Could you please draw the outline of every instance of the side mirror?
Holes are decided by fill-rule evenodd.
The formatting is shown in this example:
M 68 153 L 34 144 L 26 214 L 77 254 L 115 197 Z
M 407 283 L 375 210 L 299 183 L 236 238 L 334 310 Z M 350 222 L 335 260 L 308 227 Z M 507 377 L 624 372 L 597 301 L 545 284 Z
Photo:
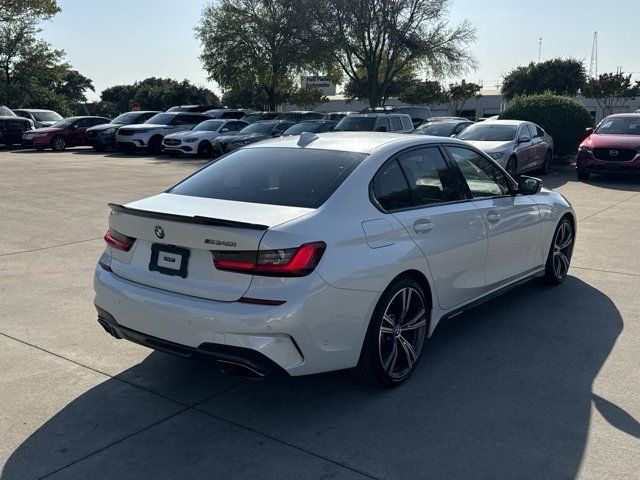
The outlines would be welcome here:
M 543 185 L 542 180 L 534 177 L 522 176 L 517 178 L 518 184 L 518 191 L 517 193 L 525 195 L 533 195 L 539 193 Z
M 527 135 L 521 135 L 518 139 L 518 143 L 526 143 L 531 141 L 531 137 Z
M 587 135 L 589 135 L 593 134 L 594 130 L 594 128 L 593 127 L 589 127 L 585 129 Z
M 386 132 L 387 130 L 388 129 L 384 126 L 381 126 L 377 128 L 377 131 L 380 132 Z

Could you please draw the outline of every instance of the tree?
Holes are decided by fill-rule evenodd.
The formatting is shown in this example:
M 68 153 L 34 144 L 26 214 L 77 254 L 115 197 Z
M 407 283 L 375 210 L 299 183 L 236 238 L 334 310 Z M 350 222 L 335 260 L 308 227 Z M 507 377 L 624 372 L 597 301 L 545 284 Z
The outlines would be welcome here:
M 86 101 L 85 90 L 93 90 L 92 81 L 75 70 L 64 59 L 64 51 L 54 49 L 51 45 L 37 37 L 40 22 L 49 18 L 59 10 L 55 2 L 48 0 L 0 0 L 0 4 L 4 9 L 0 21 L 0 97 L 0 104 L 15 106 L 35 106 L 57 110 L 63 114 L 70 114 L 70 104 Z M 13 15 L 7 15 L 6 11 L 11 11 Z
M 302 87 L 293 91 L 289 96 L 288 103 L 298 106 L 305 110 L 313 110 L 320 104 L 328 102 L 328 99 L 320 89 L 311 87 Z
M 636 96 L 640 95 L 640 82 L 631 83 L 631 75 L 626 75 L 622 72 L 617 73 L 606 73 L 602 74 L 596 79 L 590 79 L 586 84 L 582 90 L 582 94 L 588 98 L 594 98 L 603 111 L 605 116 L 610 115 L 627 104 L 630 99 Z
M 363 101 L 369 101 L 370 85 L 366 72 L 360 68 L 359 76 L 348 80 L 344 87 L 344 95 L 350 100 L 357 99 Z M 395 97 L 400 95 L 416 82 L 412 72 L 406 72 L 397 75 L 388 83 L 383 96 L 380 101 L 381 106 L 385 104 L 388 98 Z
M 440 83 L 436 81 L 426 81 L 422 82 L 414 82 L 404 91 L 398 96 L 399 100 L 405 103 L 412 104 L 436 104 L 445 102 L 444 92 Z
M 480 96 L 481 86 L 474 83 L 468 83 L 463 80 L 460 84 L 451 84 L 447 90 L 443 91 L 443 103 L 447 104 L 452 115 L 459 116 L 467 101 L 473 98 L 479 98 Z
M 145 110 L 165 110 L 174 105 L 199 104 L 211 105 L 215 106 L 219 105 L 219 99 L 211 90 L 193 85 L 187 80 L 180 81 L 169 79 L 152 77 L 130 85 L 119 85 L 107 88 L 101 92 L 101 101 L 114 106 L 119 113 L 130 111 L 133 103 L 139 103 Z
M 196 35 L 202 43 L 201 61 L 210 78 L 226 91 L 258 91 L 264 98 L 264 104 L 271 110 L 286 102 L 292 86 L 292 78 L 308 67 L 318 64 L 321 54 L 314 43 L 306 42 L 307 26 L 307 12 L 302 1 L 290 0 L 222 0 L 216 3 L 210 3 L 204 7 L 200 22 L 196 28 Z
M 504 78 L 502 89 L 502 94 L 508 101 L 518 96 L 533 95 L 548 92 L 560 95 L 575 96 L 586 83 L 586 72 L 583 62 L 572 58 L 556 58 L 537 63 L 532 62 L 526 66 L 520 66 L 510 71 Z
M 308 10 L 314 14 L 310 31 L 310 40 L 320 45 L 340 67 L 349 81 L 364 85 L 367 100 L 372 108 L 380 106 L 389 95 L 387 91 L 405 72 L 419 69 L 428 70 L 436 76 L 457 74 L 475 63 L 467 47 L 475 38 L 475 30 L 467 20 L 454 27 L 449 26 L 447 18 L 448 0 L 328 0 L 321 2 L 308 1 Z

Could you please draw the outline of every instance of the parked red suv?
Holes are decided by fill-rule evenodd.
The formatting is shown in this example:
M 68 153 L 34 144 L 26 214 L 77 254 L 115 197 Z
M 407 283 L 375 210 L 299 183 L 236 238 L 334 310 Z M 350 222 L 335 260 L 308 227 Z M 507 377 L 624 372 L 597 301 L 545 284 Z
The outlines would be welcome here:
M 89 145 L 85 133 L 87 128 L 106 123 L 111 120 L 102 117 L 84 116 L 71 117 L 58 121 L 50 127 L 35 129 L 24 133 L 22 139 L 23 146 L 28 147 L 33 147 L 40 151 L 49 148 L 55 151 L 62 151 L 68 147 L 82 146 Z
M 640 114 L 615 114 L 604 118 L 595 129 L 587 129 L 589 135 L 579 146 L 577 157 L 577 175 L 579 179 L 585 181 L 589 179 L 591 173 L 618 173 L 640 174 Z

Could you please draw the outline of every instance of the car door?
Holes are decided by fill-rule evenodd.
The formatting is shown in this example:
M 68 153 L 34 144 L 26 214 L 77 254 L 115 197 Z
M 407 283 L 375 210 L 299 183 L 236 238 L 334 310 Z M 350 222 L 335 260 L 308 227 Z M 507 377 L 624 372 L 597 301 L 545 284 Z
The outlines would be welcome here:
M 481 215 L 488 235 L 488 244 L 485 268 L 485 279 L 487 290 L 491 290 L 539 267 L 544 264 L 539 245 L 541 233 L 541 215 L 537 204 L 529 196 L 512 194 L 513 187 L 502 169 L 494 162 L 475 150 L 460 146 L 447 146 L 446 149 L 457 166 L 475 206 Z
M 526 124 L 522 124 L 518 129 L 517 133 L 515 150 L 518 161 L 518 172 L 529 170 L 535 164 L 535 145 L 533 144 L 533 140 Z M 525 139 L 529 139 L 526 141 L 521 141 Z
M 547 146 L 544 137 L 543 131 L 533 123 L 529 123 L 528 126 L 531 133 L 532 141 L 535 148 L 534 157 L 532 162 L 532 166 L 536 168 L 543 166 L 547 150 Z
M 86 144 L 86 130 L 91 124 L 88 118 L 81 118 L 74 122 L 74 123 L 68 130 L 67 139 L 69 146 L 77 146 Z
M 486 229 L 479 211 L 471 201 L 466 200 L 457 177 L 438 146 L 411 149 L 396 156 L 386 163 L 376 176 L 373 183 L 373 196 L 385 211 L 392 213 L 402 224 L 427 259 L 439 305 L 444 309 L 452 308 L 481 295 L 484 289 L 484 268 L 487 245 Z

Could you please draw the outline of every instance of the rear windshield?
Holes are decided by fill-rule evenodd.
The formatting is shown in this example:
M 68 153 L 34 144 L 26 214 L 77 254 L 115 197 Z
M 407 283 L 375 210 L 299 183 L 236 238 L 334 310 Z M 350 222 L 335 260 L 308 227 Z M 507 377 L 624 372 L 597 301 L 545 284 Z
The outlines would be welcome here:
M 249 148 L 235 151 L 206 166 L 171 189 L 168 193 L 190 196 L 256 203 L 311 208 L 317 208 L 323 204 L 360 162 L 366 158 L 366 154 L 323 150 L 288 148 Z
M 420 126 L 411 133 L 426 135 L 438 136 L 443 137 L 452 135 L 454 130 L 457 125 L 456 123 L 435 122 Z
M 492 123 L 474 124 L 457 136 L 462 140 L 481 141 L 510 141 L 515 139 L 516 130 L 516 126 L 510 125 Z
M 143 123 L 152 124 L 167 125 L 171 123 L 175 118 L 176 117 L 174 114 L 160 113 L 155 115 L 149 119 L 145 122 Z
M 376 117 L 364 117 L 346 116 L 336 125 L 335 130 L 338 131 L 373 131 L 376 121 Z

